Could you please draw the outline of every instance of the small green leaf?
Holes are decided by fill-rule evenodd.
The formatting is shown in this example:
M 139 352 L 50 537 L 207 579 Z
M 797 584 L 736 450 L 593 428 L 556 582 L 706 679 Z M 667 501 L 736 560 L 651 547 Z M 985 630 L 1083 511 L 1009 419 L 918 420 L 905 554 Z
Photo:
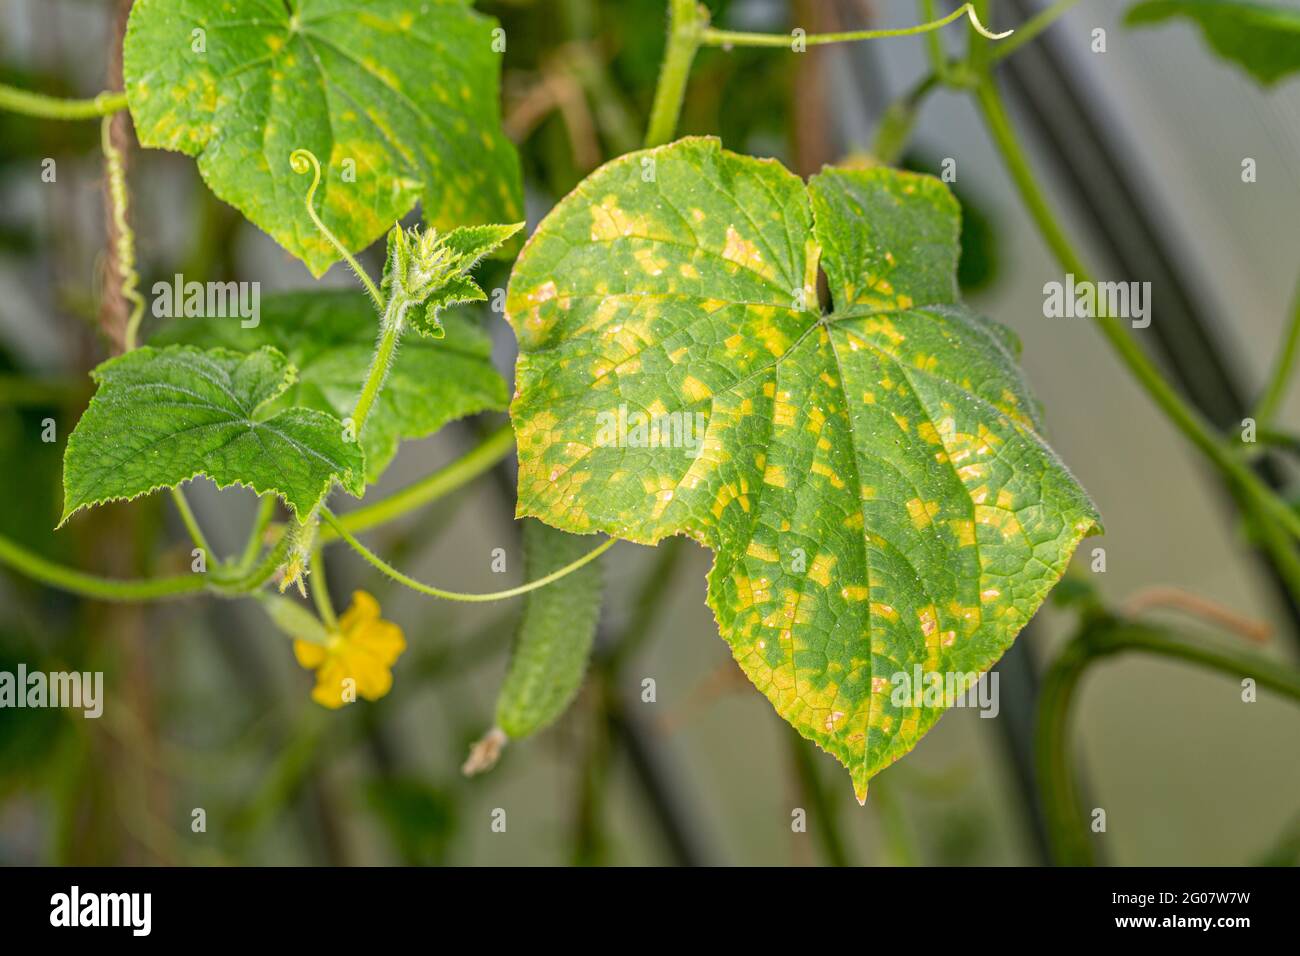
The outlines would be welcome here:
M 1012 355 L 1014 335 L 965 309 L 957 297 L 959 207 L 936 179 L 884 168 L 824 171 L 807 185 L 777 163 L 727 153 L 715 139 L 692 139 L 614 160 L 592 174 L 543 221 L 514 266 L 505 309 L 521 345 L 512 413 L 519 455 L 519 511 L 567 531 L 606 533 L 646 544 L 684 533 L 715 551 L 707 597 L 735 659 L 783 718 L 846 765 L 861 800 L 872 776 L 909 751 L 944 712 L 944 706 L 893 698 L 900 674 L 981 674 L 996 662 L 1060 577 L 1080 538 L 1097 530 L 1097 514 L 1086 494 L 1043 440 L 1036 409 Z M 819 264 L 823 265 L 835 308 L 823 314 L 817 296 Z
M 1290 7 L 1237 0 L 1147 0 L 1133 6 L 1127 13 L 1125 24 L 1131 26 L 1151 25 L 1183 15 L 1199 25 L 1207 41 L 1218 55 L 1243 67 L 1262 85 L 1272 85 L 1285 76 L 1300 70 L 1300 10 Z
M 496 704 L 496 722 L 509 738 L 520 739 L 541 730 L 557 719 L 574 699 L 585 673 L 599 618 L 602 584 L 599 562 L 592 562 L 539 590 L 528 593 L 510 664 Z M 591 539 L 563 533 L 531 519 L 523 525 L 526 577 L 530 581 L 552 573 L 580 558 L 591 550 Z
M 343 420 L 351 414 L 374 351 L 376 318 L 372 303 L 361 293 L 332 291 L 280 294 L 262 300 L 259 326 L 247 329 L 232 319 L 181 319 L 168 324 L 151 340 L 154 345 L 178 343 L 250 351 L 269 345 L 284 353 L 298 370 L 297 380 L 276 400 L 275 409 L 297 406 L 321 410 Z M 450 421 L 480 412 L 504 410 L 509 399 L 506 385 L 491 363 L 491 340 L 472 317 L 453 312 L 443 315 L 451 335 L 438 345 L 412 336 L 403 341 L 361 437 L 368 482 L 375 482 L 395 456 L 400 442 L 431 436 Z
M 440 311 L 455 305 L 487 300 L 487 296 L 474 280 L 468 276 L 455 276 L 450 279 L 438 290 L 429 296 L 421 306 L 414 310 L 416 314 L 414 324 L 417 331 L 436 339 L 441 339 L 446 334 L 439 317 Z
M 340 420 L 315 409 L 289 408 L 271 415 L 269 405 L 294 382 L 295 369 L 279 351 L 268 346 L 246 355 L 227 350 L 174 346 L 162 349 L 142 348 L 102 363 L 92 374 L 99 389 L 69 438 L 64 458 L 65 506 L 60 526 L 81 508 L 112 500 L 131 499 L 205 474 L 221 487 L 237 484 L 249 486 L 259 494 L 278 493 L 301 518 L 311 511 L 337 480 L 349 493 L 359 496 L 364 491 L 364 458 L 358 443 L 346 441 Z
M 509 240 L 523 228 L 524 222 L 510 224 L 489 224 L 458 227 L 445 234 L 442 238 L 442 244 L 453 253 L 457 261 L 457 267 L 463 272 L 471 268 Z
M 458 228 L 441 235 L 436 230 L 414 228 L 406 232 L 397 226 L 388 234 L 388 249 L 381 287 L 392 302 L 404 303 L 419 331 L 435 339 L 443 338 L 444 332 L 438 316 L 440 311 L 452 305 L 486 300 L 486 294 L 468 274 L 479 261 L 523 228 L 523 222 L 510 225 L 493 224 Z
M 495 21 L 472 10 L 466 0 L 366 0 L 227 0 L 221 3 L 180 0 L 137 0 L 132 9 L 123 48 L 125 90 L 141 144 L 196 155 L 200 172 L 213 191 L 301 260 L 319 277 L 339 255 L 313 227 L 302 207 L 308 183 L 290 170 L 289 154 L 303 147 L 322 159 L 323 175 L 318 201 L 322 219 L 351 251 L 365 248 L 420 201 L 431 226 L 517 219 L 522 205 L 518 156 L 500 128 L 498 93 L 501 54 L 493 49 Z

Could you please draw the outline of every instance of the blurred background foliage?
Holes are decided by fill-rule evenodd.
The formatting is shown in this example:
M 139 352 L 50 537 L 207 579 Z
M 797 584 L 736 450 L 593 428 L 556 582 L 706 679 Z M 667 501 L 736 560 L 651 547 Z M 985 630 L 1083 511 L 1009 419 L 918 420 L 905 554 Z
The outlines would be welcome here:
M 346 552 L 327 552 L 327 575 L 337 605 L 357 586 L 372 591 L 409 641 L 387 698 L 329 713 L 309 701 L 310 678 L 254 603 L 205 599 L 138 607 L 85 602 L 0 571 L 0 669 L 104 670 L 107 703 L 99 721 L 56 710 L 0 710 L 0 863 L 142 864 L 817 863 L 996 864 L 1043 862 L 1031 791 L 1017 769 L 1014 734 L 970 712 L 952 712 L 912 755 L 880 777 L 864 810 L 827 756 L 795 737 L 737 671 L 703 601 L 708 554 L 684 540 L 652 550 L 621 543 L 605 560 L 608 584 L 594 665 L 579 699 L 556 727 L 507 751 L 493 772 L 467 780 L 458 765 L 489 724 L 519 606 L 449 606 L 398 590 Z M 1112 601 L 1152 583 L 1175 583 L 1257 617 L 1284 622 L 1252 572 L 1245 542 L 1183 450 L 1082 327 L 1044 326 L 1039 289 L 1054 273 L 964 103 L 939 93 L 902 164 L 932 173 L 956 155 L 964 217 L 960 282 L 980 308 L 1013 326 L 1026 340 L 1025 360 L 1064 458 L 1076 466 L 1108 518 L 1111 569 L 1099 585 Z M 97 124 L 41 122 L 0 112 L 0 533 L 52 558 L 116 577 L 186 569 L 190 545 L 164 496 L 94 510 L 54 534 L 61 503 L 61 443 L 90 396 L 86 371 L 103 358 L 103 200 Z M 1088 792 L 1110 811 L 1099 852 L 1111 863 L 1295 862 L 1300 746 L 1296 715 L 1272 700 L 1244 708 L 1233 682 L 1168 663 L 1128 660 L 1099 669 L 1078 718 Z M 640 145 L 665 39 L 665 0 L 492 0 L 478 4 L 505 26 L 504 122 L 523 159 L 530 226 L 599 163 Z M 802 174 L 868 153 L 879 116 L 926 68 L 922 38 L 793 53 L 754 49 L 701 51 L 691 78 L 679 132 L 720 135 L 729 149 L 778 157 Z M 128 160 L 144 290 L 180 271 L 189 280 L 259 280 L 264 291 L 312 286 L 307 272 L 206 190 L 188 158 L 132 147 Z M 376 535 L 390 561 L 416 576 L 466 590 L 494 590 L 521 579 L 510 464 Z M 87 96 L 111 84 L 111 53 L 127 3 L 116 0 L 0 0 L 0 81 L 55 94 Z M 1183 110 L 1189 96 L 1224 105 L 1240 92 L 1186 35 L 1125 46 L 1118 3 L 1086 2 L 1057 26 L 1084 55 L 1093 24 L 1106 24 L 1114 39 L 1096 94 L 1116 131 L 1132 127 L 1161 95 Z M 714 22 L 732 29 L 822 31 L 917 23 L 918 4 L 905 0 L 709 0 Z M 1217 203 L 1232 181 L 1168 165 L 1164 186 L 1263 257 L 1300 222 L 1294 139 L 1255 148 L 1286 170 L 1265 205 L 1293 228 L 1248 236 Z M 502 420 L 488 416 L 405 446 L 376 491 L 391 491 L 457 457 Z M 252 514 L 252 496 L 196 483 L 192 499 L 218 550 L 233 551 Z M 1071 612 L 1047 609 L 1025 634 L 1027 672 L 1003 674 L 1002 694 L 1022 694 L 1074 624 Z M 1280 289 L 1258 282 L 1246 293 L 1237 337 L 1267 339 L 1282 313 Z M 1299 126 L 1295 90 L 1276 93 L 1247 136 Z M 483 311 L 502 373 L 510 375 L 514 341 L 499 316 Z M 1159 58 L 1202 77 L 1186 93 L 1150 74 Z M 488 568 L 496 547 L 510 555 L 505 581 Z M 1167 133 L 1161 156 L 1203 128 Z M 483 286 L 504 286 L 507 266 L 490 265 Z M 808 832 L 792 832 L 794 809 L 808 810 Z M 57 183 L 40 180 L 44 159 L 57 160 Z M 322 281 L 345 288 L 353 281 L 338 267 Z M 490 829 L 496 808 L 507 811 L 506 833 Z M 656 702 L 641 700 L 643 679 L 655 680 Z M 1288 635 L 1270 653 L 1294 660 Z M 51 418 L 61 441 L 40 441 Z M 964 30 L 944 33 L 955 52 Z M 378 274 L 377 248 L 362 258 Z

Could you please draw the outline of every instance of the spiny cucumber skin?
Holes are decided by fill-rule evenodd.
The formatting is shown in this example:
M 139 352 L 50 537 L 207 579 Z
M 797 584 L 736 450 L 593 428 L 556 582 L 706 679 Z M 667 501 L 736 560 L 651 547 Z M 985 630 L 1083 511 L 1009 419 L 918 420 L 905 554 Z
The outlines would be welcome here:
M 547 586 L 528 595 L 511 656 L 510 665 L 497 702 L 496 723 L 512 740 L 529 736 L 554 722 L 572 702 L 583 680 L 599 617 L 602 585 L 599 561 L 593 562 Z M 591 547 L 591 538 L 561 532 L 530 518 L 526 520 L 523 534 L 526 577 L 531 580 L 548 574 L 582 557 Z

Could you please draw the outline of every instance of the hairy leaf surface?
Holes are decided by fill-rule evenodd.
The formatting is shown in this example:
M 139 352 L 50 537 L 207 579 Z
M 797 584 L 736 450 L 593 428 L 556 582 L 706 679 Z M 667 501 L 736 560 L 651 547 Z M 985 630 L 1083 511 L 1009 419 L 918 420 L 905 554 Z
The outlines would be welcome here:
M 352 413 L 375 347 L 377 321 L 372 303 L 362 294 L 347 292 L 312 292 L 272 295 L 262 302 L 260 324 L 248 330 L 232 319 L 182 319 L 171 323 L 152 339 L 154 343 L 183 343 L 250 351 L 269 345 L 281 351 L 298 370 L 297 380 L 278 397 L 273 408 L 304 407 L 318 409 L 344 420 Z M 508 401 L 506 385 L 491 363 L 491 341 L 474 319 L 452 312 L 441 315 L 449 335 L 436 341 L 410 335 L 402 342 L 380 395 L 360 437 L 366 460 L 367 481 L 374 482 L 391 462 L 401 441 L 431 436 L 450 421 L 480 412 L 504 410 Z
M 1183 16 L 1198 24 L 1208 42 L 1218 55 L 1243 67 L 1261 84 L 1270 85 L 1300 69 L 1300 10 L 1275 4 L 1256 3 L 1245 0 L 1147 0 L 1132 7 L 1126 17 L 1126 24 L 1132 26 L 1148 25 Z
M 1094 505 L 1042 438 L 1037 412 L 1013 357 L 1014 336 L 962 307 L 955 286 L 960 214 L 946 187 L 930 177 L 884 169 L 825 171 L 806 185 L 778 163 L 733 155 L 711 139 L 690 139 L 613 161 L 592 174 L 544 220 L 515 266 L 506 309 L 521 345 L 513 415 L 519 454 L 519 512 L 578 533 L 598 530 L 650 545 L 671 534 L 687 534 L 716 552 L 707 597 L 736 661 L 787 721 L 847 765 L 860 800 L 870 777 L 910 750 L 945 710 L 894 694 L 903 673 L 981 674 L 999 658 L 1060 576 L 1080 538 L 1098 528 Z M 819 264 L 826 272 L 835 310 L 823 314 L 816 293 Z
M 245 0 L 136 0 L 123 47 L 125 90 L 141 144 L 196 155 L 201 174 L 213 191 L 320 275 L 339 257 L 304 214 L 303 199 L 310 181 L 289 169 L 290 152 L 304 147 L 320 158 L 324 177 L 316 199 L 322 218 L 348 248 L 356 251 L 377 239 L 420 200 L 431 226 L 518 220 L 522 195 L 518 157 L 500 128 L 498 90 L 501 54 L 491 49 L 496 21 L 472 11 L 467 0 Z
M 69 438 L 64 459 L 65 502 L 62 523 L 83 507 L 119 499 L 131 499 L 205 474 L 220 486 L 245 485 L 260 493 L 278 493 L 302 519 L 321 500 L 335 480 L 357 497 L 364 491 L 364 458 L 357 442 L 345 440 L 340 420 L 316 409 L 288 408 L 271 415 L 269 407 L 294 381 L 295 371 L 283 354 L 268 346 L 246 355 L 220 348 L 204 350 L 184 345 L 161 349 L 141 348 L 103 363 L 92 374 L 100 387 Z

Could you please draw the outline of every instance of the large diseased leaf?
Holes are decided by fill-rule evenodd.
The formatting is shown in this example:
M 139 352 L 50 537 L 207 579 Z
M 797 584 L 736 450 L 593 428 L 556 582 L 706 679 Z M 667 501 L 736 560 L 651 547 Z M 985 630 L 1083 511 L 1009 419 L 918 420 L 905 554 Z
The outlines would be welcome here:
M 83 507 L 119 499 L 130 499 L 204 474 L 223 487 L 234 484 L 248 485 L 259 494 L 276 492 L 304 519 L 337 480 L 349 493 L 360 496 L 364 489 L 364 458 L 358 443 L 346 440 L 340 420 L 315 409 L 288 408 L 271 415 L 267 407 L 292 384 L 296 372 L 281 353 L 269 346 L 246 355 L 227 350 L 172 346 L 164 349 L 142 348 L 102 363 L 92 374 L 100 387 L 68 440 L 64 461 L 65 502 L 62 523 Z
M 506 677 L 496 705 L 496 725 L 510 738 L 519 739 L 543 729 L 560 716 L 577 693 L 585 673 L 596 632 L 601 604 L 601 571 L 598 563 L 592 562 L 552 584 L 528 594 Z M 528 580 L 535 580 L 561 569 L 591 551 L 591 538 L 565 534 L 531 519 L 524 524 L 525 566 Z
M 715 550 L 708 600 L 739 664 L 785 719 L 848 766 L 860 800 L 870 777 L 912 748 L 943 711 L 892 698 L 896 673 L 983 673 L 998 659 L 1062 573 L 1079 539 L 1096 529 L 1098 517 L 1085 493 L 1041 438 L 1034 406 L 1012 356 L 1012 335 L 967 311 L 956 299 L 959 211 L 947 189 L 933 178 L 885 169 L 823 172 L 806 185 L 778 164 L 730 154 L 713 139 L 691 139 L 610 162 L 587 179 L 543 221 L 514 268 L 506 308 L 520 343 L 514 418 L 519 454 L 519 510 L 565 530 L 605 532 L 647 544 L 681 532 Z M 815 291 L 819 262 L 827 274 L 835 311 L 822 315 Z
M 1240 0 L 1146 0 L 1133 6 L 1126 16 L 1126 24 L 1131 26 L 1150 25 L 1180 16 L 1188 18 L 1199 25 L 1211 47 L 1222 57 L 1244 67 L 1260 84 L 1269 85 L 1300 69 L 1300 8 Z
M 151 340 L 155 344 L 182 343 L 207 347 L 218 346 L 246 352 L 270 345 L 283 352 L 298 371 L 297 380 L 276 400 L 275 409 L 297 406 L 318 409 L 343 419 L 351 415 L 373 354 L 377 326 L 373 306 L 363 294 L 348 292 L 314 292 L 271 295 L 261 302 L 260 323 L 249 330 L 228 319 L 180 319 L 169 324 Z M 449 335 L 437 342 L 410 335 L 404 340 L 360 438 L 365 453 L 367 481 L 375 482 L 392 460 L 401 441 L 428 437 L 453 420 L 481 412 L 506 409 L 507 387 L 491 363 L 491 342 L 474 319 L 450 311 L 442 316 Z
M 495 21 L 472 11 L 467 0 L 187 0 L 136 0 L 124 44 L 125 91 L 141 144 L 196 155 L 201 173 L 214 192 L 321 275 L 338 256 L 306 216 L 302 203 L 309 181 L 290 170 L 289 154 L 302 147 L 320 157 L 324 178 L 316 198 L 323 219 L 351 250 L 375 241 L 422 198 L 427 222 L 440 228 L 465 223 L 512 221 L 520 218 L 521 190 L 518 157 L 500 129 L 498 91 L 501 54 L 492 49 Z

